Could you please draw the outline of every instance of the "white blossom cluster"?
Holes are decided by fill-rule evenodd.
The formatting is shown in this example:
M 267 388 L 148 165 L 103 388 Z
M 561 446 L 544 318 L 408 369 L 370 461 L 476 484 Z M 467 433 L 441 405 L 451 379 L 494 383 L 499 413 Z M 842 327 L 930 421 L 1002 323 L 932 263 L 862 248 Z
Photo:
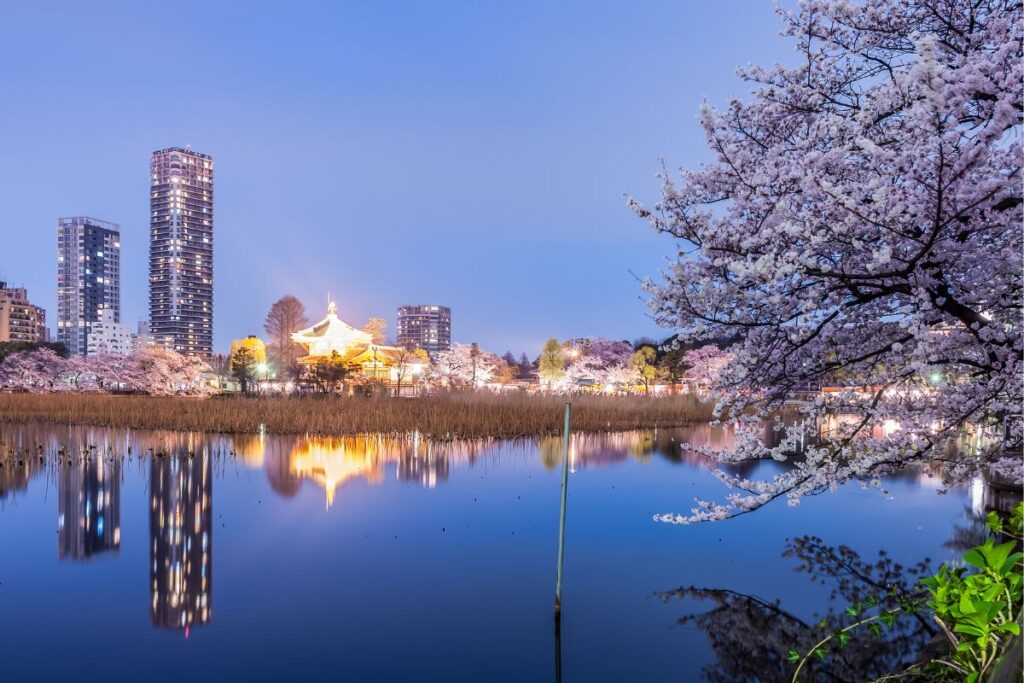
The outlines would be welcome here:
M 427 382 L 437 387 L 450 389 L 466 387 L 479 388 L 488 382 L 503 361 L 494 354 L 483 350 L 473 344 L 455 344 L 451 348 L 437 353 L 429 370 Z
M 129 355 L 102 354 L 64 358 L 48 348 L 11 354 L 0 365 L 0 388 L 40 393 L 86 392 L 100 393 L 118 390 L 132 390 L 154 395 L 205 395 L 214 391 L 203 379 L 211 368 L 201 359 L 152 346 Z
M 940 460 L 955 481 L 986 471 L 1020 479 L 1022 437 L 1022 250 L 1022 114 L 1024 107 L 1021 46 L 1024 33 L 1021 4 L 999 0 L 877 0 L 868 3 L 806 0 L 797 13 L 780 12 L 803 57 L 797 67 L 745 68 L 740 75 L 755 86 L 750 102 L 733 101 L 724 111 L 705 106 L 700 116 L 716 159 L 699 170 L 683 171 L 679 180 L 663 176 L 663 198 L 653 209 L 631 203 L 657 229 L 682 242 L 677 261 L 660 281 L 646 283 L 655 317 L 690 342 L 737 336 L 733 360 L 719 379 L 719 416 L 760 421 L 800 399 L 804 419 L 825 430 L 792 469 L 765 483 L 727 477 L 726 483 L 742 492 L 719 504 L 700 501 L 689 515 L 658 515 L 661 521 L 688 522 L 731 517 L 784 497 L 790 504 L 853 479 L 869 481 L 914 462 Z M 770 448 L 749 439 L 728 458 L 781 457 L 791 443 Z M 956 438 L 973 442 L 968 452 L 946 447 Z M 847 390 L 814 394 L 828 385 Z

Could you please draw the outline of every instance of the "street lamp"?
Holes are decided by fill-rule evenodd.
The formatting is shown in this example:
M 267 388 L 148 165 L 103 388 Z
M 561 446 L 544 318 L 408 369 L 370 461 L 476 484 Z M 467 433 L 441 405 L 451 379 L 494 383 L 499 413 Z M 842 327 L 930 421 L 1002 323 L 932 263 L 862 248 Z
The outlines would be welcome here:
M 256 365 L 257 374 L 262 376 L 262 381 L 265 382 L 267 378 L 267 374 L 269 369 L 267 362 L 261 362 Z

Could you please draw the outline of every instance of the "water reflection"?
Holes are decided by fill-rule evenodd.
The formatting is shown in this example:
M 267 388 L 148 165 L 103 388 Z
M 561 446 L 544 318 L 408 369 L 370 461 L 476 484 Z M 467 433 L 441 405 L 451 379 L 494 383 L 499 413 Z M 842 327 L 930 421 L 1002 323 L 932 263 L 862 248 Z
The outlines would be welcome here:
M 324 489 L 326 508 L 332 505 L 338 487 L 349 480 L 360 477 L 371 483 L 380 483 L 383 479 L 382 463 L 394 456 L 382 444 L 358 437 L 345 438 L 308 438 L 293 449 L 290 458 L 290 471 L 295 477 L 309 479 Z
M 288 498 L 297 494 L 303 481 L 311 481 L 324 491 L 325 507 L 330 508 L 334 503 L 338 490 L 349 481 L 360 480 L 373 484 L 384 482 L 388 466 L 394 465 L 395 479 L 431 488 L 448 479 L 453 465 L 474 460 L 489 445 L 488 441 L 431 443 L 414 435 L 406 438 L 375 436 L 329 437 L 309 436 L 297 439 L 282 439 L 246 438 L 233 441 L 233 450 L 246 464 L 263 468 L 271 488 L 283 497 Z
M 40 441 L 39 426 L 24 426 L 14 430 L 0 431 L 0 502 L 15 497 L 16 493 L 27 490 L 29 481 L 43 470 L 48 452 Z M 53 429 L 46 429 L 47 433 Z
M 95 555 L 107 551 L 119 552 L 121 536 L 121 459 L 113 458 L 108 460 L 98 455 L 81 459 L 76 463 L 59 467 L 57 473 L 58 487 L 58 516 L 57 531 L 59 560 L 87 561 Z
M 39 458 L 30 458 L 11 458 L 6 462 L 0 463 L 0 501 L 13 498 L 16 493 L 27 490 L 29 481 L 43 469 L 43 460 Z
M 218 478 L 219 511 L 255 502 L 263 480 L 288 506 L 331 507 L 343 496 L 346 484 L 391 482 L 433 488 L 460 476 L 468 479 L 465 466 L 501 461 L 555 469 L 561 464 L 561 437 L 515 442 L 431 442 L 417 437 L 276 437 L 259 434 L 228 436 L 33 426 L 14 428 L 0 424 L 0 498 L 32 486 L 33 477 L 58 500 L 47 499 L 45 550 L 50 553 L 54 506 L 58 521 L 58 557 L 64 560 L 128 557 L 103 572 L 136 573 L 148 556 L 152 627 L 186 632 L 212 619 L 213 478 Z M 724 451 L 735 446 L 735 427 L 704 425 L 681 429 L 574 435 L 569 446 L 572 471 L 605 469 L 625 462 L 651 463 L 650 471 L 662 480 L 671 465 L 682 475 L 669 495 L 688 495 L 697 476 L 686 473 L 719 464 L 696 451 L 701 446 Z M 774 645 L 754 643 L 742 634 L 762 633 L 798 643 L 806 623 L 789 620 L 776 605 L 724 590 L 690 588 L 672 596 L 706 599 L 719 606 L 690 620 L 707 630 L 722 658 L 742 658 L 718 680 L 738 680 L 747 665 L 750 671 L 771 671 Z M 946 488 L 940 469 L 923 467 L 904 470 L 886 480 L 902 488 Z M 646 525 L 645 503 L 658 482 L 636 476 L 633 489 L 637 505 L 620 508 L 622 524 Z M 281 562 L 303 561 L 312 566 L 331 557 L 329 544 L 287 539 L 293 557 L 282 554 Z M 1004 508 L 1011 495 L 980 480 L 971 488 L 973 508 L 980 514 L 993 507 Z M 520 478 L 509 490 L 498 477 L 472 486 L 518 501 L 525 485 Z M 369 538 L 386 537 L 398 553 L 406 550 L 391 527 L 373 526 L 373 520 L 356 520 L 371 531 Z M 361 559 L 368 566 L 380 561 L 383 574 L 394 562 L 370 541 Z M 310 528 L 318 530 L 339 528 L 359 515 L 323 515 Z M 373 502 L 382 501 L 404 512 L 405 499 L 392 487 L 376 492 Z M 148 514 L 149 538 L 130 538 L 132 520 Z M 765 462 L 727 465 L 735 472 L 758 467 L 783 469 L 786 464 Z M 248 533 L 287 521 L 287 514 L 244 527 Z M 229 594 L 221 592 L 217 609 L 236 611 Z M 489 523 L 507 518 L 484 506 L 483 495 L 478 509 L 489 511 Z M 760 435 L 767 440 L 779 437 L 773 426 L 763 426 Z M 623 505 L 627 497 L 617 492 L 601 502 Z M 465 548 L 474 547 L 473 530 L 458 538 Z M 438 558 L 417 550 L 416 561 L 429 564 Z M 530 536 L 520 525 L 514 543 L 527 543 Z M 218 549 L 223 563 L 230 551 L 222 535 Z M 964 543 L 975 530 L 967 527 L 953 542 Z M 443 509 L 444 496 L 431 496 L 431 504 Z M 204 639 L 217 640 L 217 629 L 205 629 Z M 449 523 L 443 512 L 437 514 L 438 527 Z M 551 548 L 546 538 L 530 548 Z M 121 481 L 135 471 L 141 481 Z M 70 565 L 62 568 L 66 575 L 81 569 Z M 132 486 L 148 479 L 148 490 Z M 224 590 L 225 568 L 218 572 Z M 666 587 L 661 580 L 647 590 Z M 594 511 L 581 509 L 580 520 Z M 466 487 L 449 486 L 462 494 Z M 533 476 L 532 481 L 556 481 Z
M 714 683 L 755 680 L 765 683 L 788 683 L 794 668 L 785 655 L 791 648 L 806 653 L 826 634 L 848 625 L 850 619 L 842 612 L 845 607 L 875 595 L 884 609 L 896 608 L 905 600 L 921 600 L 923 590 L 917 581 L 931 572 L 930 561 L 926 558 L 911 566 L 903 566 L 882 550 L 875 561 L 863 560 L 857 552 L 845 546 L 832 546 L 811 535 L 787 540 L 784 556 L 797 560 L 797 572 L 806 573 L 810 582 L 830 587 L 832 604 L 824 617 L 809 619 L 785 609 L 779 600 L 772 601 L 727 588 L 688 586 L 656 594 L 664 601 L 684 601 L 711 605 L 706 611 L 688 613 L 678 619 L 680 625 L 695 625 L 706 633 L 717 661 L 701 669 L 702 679 Z M 878 639 L 863 629 L 853 629 L 848 646 L 834 652 L 823 663 L 812 658 L 807 664 L 807 679 L 855 683 L 876 678 L 890 672 L 904 670 L 937 633 L 936 627 L 921 614 L 901 617 Z
M 701 467 L 720 468 L 738 474 L 744 474 L 757 467 L 756 462 L 722 463 L 701 453 L 699 449 L 706 447 L 714 451 L 730 451 L 735 448 L 737 425 L 712 425 L 704 423 L 675 429 L 622 432 L 573 434 L 570 441 L 569 454 L 571 471 L 617 464 L 629 460 L 645 462 L 657 457 L 679 464 Z M 556 469 L 561 463 L 562 438 L 558 436 L 538 438 L 537 447 L 543 466 L 547 469 Z M 781 437 L 773 425 L 765 424 L 759 427 L 759 436 L 768 443 L 777 443 Z
M 204 448 L 197 453 L 177 456 L 155 455 L 150 460 L 150 559 L 151 619 L 154 627 L 184 629 L 187 636 L 191 627 L 208 623 L 211 617 L 212 587 L 212 476 L 210 455 Z

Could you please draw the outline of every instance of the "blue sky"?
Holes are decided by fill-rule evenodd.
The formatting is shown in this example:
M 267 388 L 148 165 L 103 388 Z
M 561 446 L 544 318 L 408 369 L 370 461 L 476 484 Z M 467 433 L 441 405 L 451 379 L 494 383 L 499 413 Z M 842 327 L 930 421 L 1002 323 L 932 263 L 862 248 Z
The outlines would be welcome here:
M 56 217 L 87 214 L 122 225 L 122 318 L 131 324 L 147 316 L 148 159 L 154 149 L 185 144 L 215 157 L 215 348 L 223 351 L 232 338 L 260 332 L 269 304 L 287 292 L 300 297 L 312 319 L 321 317 L 330 291 L 343 318 L 358 326 L 373 314 L 384 318 L 393 332 L 398 304 L 439 303 L 453 307 L 453 338 L 497 351 L 535 352 L 546 337 L 666 335 L 649 320 L 635 276 L 655 275 L 675 250 L 671 240 L 656 235 L 628 210 L 623 194 L 654 201 L 661 158 L 671 168 L 694 167 L 708 157 L 697 115 L 702 99 L 721 106 L 748 89 L 735 75 L 736 65 L 792 60 L 792 45 L 781 39 L 770 1 L 574 2 L 17 3 L 6 8 L 0 28 L 0 147 L 4 163 L 0 163 L 0 279 L 27 287 L 54 329 Z

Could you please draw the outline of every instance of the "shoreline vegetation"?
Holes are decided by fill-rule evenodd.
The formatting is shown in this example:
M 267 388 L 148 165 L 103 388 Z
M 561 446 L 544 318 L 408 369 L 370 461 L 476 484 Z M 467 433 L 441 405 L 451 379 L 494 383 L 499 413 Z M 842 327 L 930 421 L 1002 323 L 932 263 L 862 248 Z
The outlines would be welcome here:
M 417 432 L 435 439 L 466 438 L 515 438 L 561 434 L 564 403 L 573 403 L 572 431 L 577 432 L 601 432 L 681 426 L 713 420 L 714 402 L 691 395 L 656 397 L 529 395 L 525 394 L 503 395 L 480 392 L 455 392 L 410 399 L 321 396 L 288 397 L 272 396 L 230 396 L 207 398 L 65 394 L 0 394 L 0 423 L 44 422 L 53 424 L 237 434 L 265 432 L 273 434 L 309 434 L 339 436 L 374 433 L 397 434 Z

